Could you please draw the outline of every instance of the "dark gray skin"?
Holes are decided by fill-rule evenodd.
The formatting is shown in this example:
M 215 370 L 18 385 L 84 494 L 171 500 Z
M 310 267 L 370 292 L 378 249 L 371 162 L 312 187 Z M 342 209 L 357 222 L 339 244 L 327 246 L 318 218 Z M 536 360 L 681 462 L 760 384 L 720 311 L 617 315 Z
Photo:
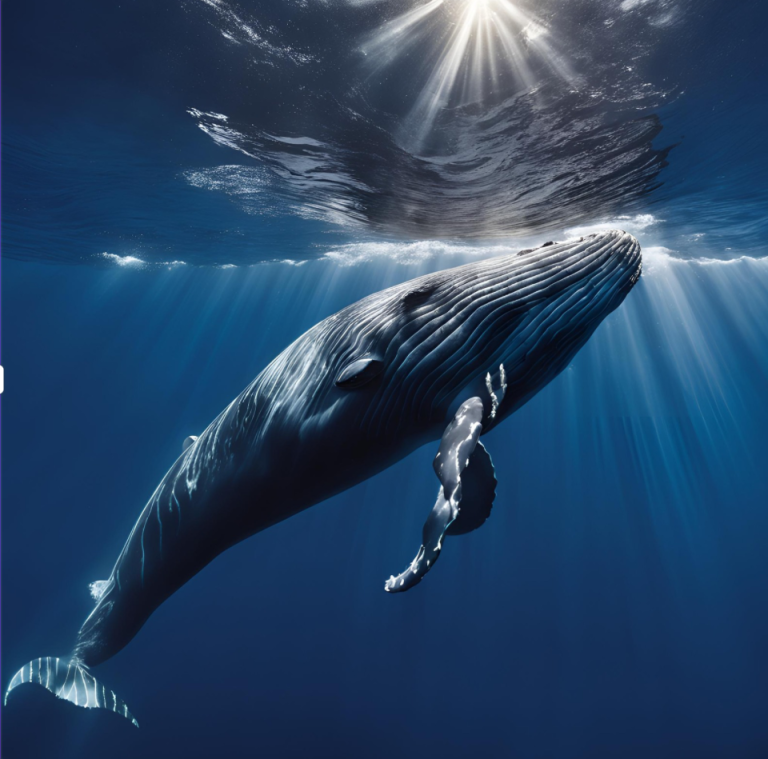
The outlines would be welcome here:
M 566 367 L 602 320 L 621 303 L 641 274 L 640 246 L 631 235 L 616 231 L 474 263 L 422 277 L 365 298 L 317 324 L 279 355 L 186 449 L 164 477 L 138 519 L 107 581 L 96 584 L 97 605 L 81 627 L 71 660 L 46 658 L 33 661 L 14 676 L 8 691 L 30 680 L 81 706 L 109 708 L 133 719 L 123 702 L 94 679 L 87 670 L 113 656 L 133 638 L 154 610 L 222 551 L 264 529 L 375 475 L 426 443 L 440 439 L 461 406 L 470 410 L 483 435 L 521 406 Z M 493 400 L 488 386 L 501 387 L 500 366 L 505 366 L 506 388 Z M 474 439 L 453 479 L 456 485 L 475 445 Z M 446 434 L 441 450 L 453 444 Z

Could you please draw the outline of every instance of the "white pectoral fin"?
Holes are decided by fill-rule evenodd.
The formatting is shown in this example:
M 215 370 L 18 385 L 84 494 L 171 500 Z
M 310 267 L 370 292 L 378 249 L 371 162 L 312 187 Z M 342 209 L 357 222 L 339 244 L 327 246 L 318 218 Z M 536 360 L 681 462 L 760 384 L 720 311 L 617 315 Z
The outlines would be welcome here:
M 462 495 L 462 473 L 470 462 L 477 445 L 483 427 L 482 422 L 484 411 L 482 400 L 478 397 L 473 397 L 462 404 L 443 434 L 439 450 L 432 465 L 442 484 L 436 502 L 423 527 L 422 544 L 415 558 L 403 573 L 389 578 L 384 587 L 389 592 L 402 592 L 418 584 L 435 563 L 441 551 L 443 538 L 455 521 L 460 518 Z

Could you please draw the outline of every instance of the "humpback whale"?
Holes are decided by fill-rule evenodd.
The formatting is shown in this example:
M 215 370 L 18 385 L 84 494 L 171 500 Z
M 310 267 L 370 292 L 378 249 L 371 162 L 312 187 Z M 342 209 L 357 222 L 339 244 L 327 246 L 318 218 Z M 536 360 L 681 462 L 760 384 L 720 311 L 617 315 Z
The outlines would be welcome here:
M 440 441 L 433 465 L 440 484 L 437 499 L 426 520 L 418 549 L 403 571 L 385 581 L 386 592 L 404 592 L 421 582 L 437 561 L 447 536 L 458 536 L 479 528 L 489 517 L 496 491 L 495 467 L 480 437 L 506 419 L 563 370 L 605 317 L 621 303 L 641 275 L 641 253 L 637 239 L 621 231 L 611 231 L 480 261 L 423 276 L 369 296 L 318 323 L 275 358 L 204 431 L 183 441 L 183 449 L 142 510 L 108 578 L 89 586 L 96 605 L 81 627 L 69 657 L 37 657 L 14 674 L 4 698 L 20 685 L 33 682 L 77 706 L 112 710 L 139 726 L 125 702 L 91 674 L 91 668 L 111 658 L 130 642 L 156 608 L 223 551 L 250 536 L 371 477 L 427 443 Z

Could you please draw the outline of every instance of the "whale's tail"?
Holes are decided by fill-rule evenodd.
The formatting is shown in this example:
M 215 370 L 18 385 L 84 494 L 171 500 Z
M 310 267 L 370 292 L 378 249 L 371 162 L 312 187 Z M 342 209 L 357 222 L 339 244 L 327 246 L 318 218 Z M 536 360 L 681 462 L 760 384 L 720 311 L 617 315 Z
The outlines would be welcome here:
M 130 640 L 140 627 L 144 620 L 122 601 L 118 584 L 111 579 L 91 583 L 89 588 L 96 605 L 79 630 L 72 653 L 67 658 L 43 657 L 33 660 L 21 668 L 12 678 L 3 699 L 6 704 L 11 693 L 19 686 L 29 683 L 42 686 L 59 698 L 81 707 L 91 709 L 103 709 L 119 714 L 138 728 L 138 723 L 124 701 L 91 674 L 91 668 L 110 658 Z M 126 617 L 131 618 L 132 611 L 132 624 L 126 624 Z
M 138 728 L 138 723 L 123 700 L 93 677 L 86 666 L 74 658 L 68 660 L 55 657 L 43 657 L 32 661 L 20 669 L 13 677 L 6 692 L 4 702 L 6 703 L 11 692 L 20 685 L 30 683 L 43 686 L 57 697 L 85 708 L 100 708 L 112 711 L 124 717 Z

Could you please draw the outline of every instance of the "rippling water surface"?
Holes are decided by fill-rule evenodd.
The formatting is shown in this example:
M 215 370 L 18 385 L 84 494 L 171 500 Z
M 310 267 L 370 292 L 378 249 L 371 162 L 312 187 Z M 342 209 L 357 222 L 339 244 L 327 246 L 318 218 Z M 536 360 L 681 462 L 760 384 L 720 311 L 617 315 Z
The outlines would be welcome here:
M 191 0 L 160 4 L 139 1 L 95 11 L 83 0 L 66 16 L 57 6 L 38 3 L 14 10 L 12 20 L 29 33 L 7 38 L 5 180 L 18 189 L 5 199 L 6 256 L 94 263 L 102 253 L 154 262 L 244 265 L 281 258 L 313 259 L 343 240 L 482 240 L 560 231 L 566 226 L 646 210 L 692 233 L 713 235 L 707 254 L 728 257 L 728 247 L 759 246 L 764 230 L 766 156 L 758 135 L 766 122 L 765 71 L 758 49 L 744 41 L 766 16 L 760 4 L 748 3 L 735 10 L 713 0 L 692 4 L 679 0 L 547 0 L 535 3 L 506 0 L 407 2 L 308 2 L 230 4 L 224 0 Z

